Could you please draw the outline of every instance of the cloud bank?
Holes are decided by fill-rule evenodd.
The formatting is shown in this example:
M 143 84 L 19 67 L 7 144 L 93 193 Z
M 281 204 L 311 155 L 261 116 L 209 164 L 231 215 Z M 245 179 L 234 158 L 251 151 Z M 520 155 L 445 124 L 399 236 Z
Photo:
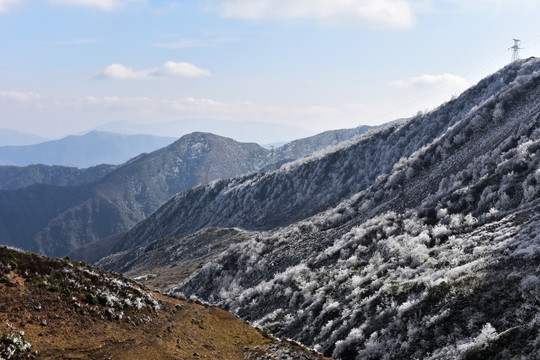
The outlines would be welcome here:
M 137 71 L 129 67 L 122 64 L 112 64 L 107 67 L 96 75 L 97 78 L 126 80 L 133 79 L 146 79 L 160 77 L 207 77 L 212 75 L 210 71 L 206 69 L 199 68 L 192 64 L 187 62 L 180 62 L 168 61 L 160 67 Z
M 465 79 L 459 76 L 447 73 L 437 75 L 432 75 L 426 74 L 404 80 L 400 80 L 394 81 L 389 84 L 392 87 L 400 89 L 419 88 L 433 88 L 435 89 L 452 88 L 463 90 L 470 86 L 469 82 Z
M 89 7 L 104 11 L 113 11 L 124 7 L 127 3 L 134 2 L 130 0 L 125 1 L 119 0 L 49 0 L 52 4 L 82 6 Z
M 410 28 L 414 23 L 414 16 L 410 4 L 405 0 L 275 0 L 215 0 L 211 2 L 210 8 L 225 17 L 249 20 L 270 20 L 313 19 L 325 23 L 335 25 L 351 25 L 381 28 Z
M 28 91 L 30 92 L 10 91 L 0 91 L 0 99 L 6 100 L 14 102 L 25 103 L 31 103 L 41 99 L 41 95 L 38 94 L 34 92 Z
M 0 13 L 5 13 L 9 11 L 11 7 L 17 4 L 23 2 L 20 0 L 0 0 Z

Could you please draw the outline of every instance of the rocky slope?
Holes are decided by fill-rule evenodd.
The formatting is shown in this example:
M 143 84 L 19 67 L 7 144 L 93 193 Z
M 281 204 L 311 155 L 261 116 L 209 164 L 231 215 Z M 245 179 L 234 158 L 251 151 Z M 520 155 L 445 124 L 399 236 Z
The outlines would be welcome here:
M 529 358 L 540 352 L 540 322 L 536 316 L 540 310 L 538 266 L 540 260 L 540 144 L 540 59 L 527 59 L 513 64 L 487 78 L 455 100 L 426 115 L 411 120 L 391 131 L 396 132 L 416 128 L 418 138 L 430 139 L 415 151 L 395 163 L 389 173 L 379 175 L 371 185 L 332 209 L 282 229 L 253 235 L 249 240 L 231 247 L 176 290 L 220 305 L 279 336 L 290 337 L 331 356 L 344 359 L 494 359 Z M 413 141 L 402 132 L 404 142 Z M 347 169 L 343 160 L 339 174 Z
M 205 265 L 216 258 L 222 252 L 233 245 L 240 243 L 248 239 L 251 235 L 247 232 L 237 229 L 213 228 L 206 228 L 192 234 L 164 239 L 153 242 L 147 246 L 116 253 L 112 255 L 104 254 L 97 263 L 102 268 L 122 273 L 131 278 L 136 278 L 147 286 L 164 291 L 185 280 L 198 271 Z
M 120 276 L 111 274 L 82 263 L 50 258 L 46 258 L 0 246 L 0 332 L 0 356 L 4 359 L 82 359 L 103 358 L 126 359 L 198 359 L 202 358 L 219 359 L 247 359 L 264 358 L 268 359 L 297 358 L 316 360 L 324 358 L 293 343 L 279 341 L 255 329 L 221 309 L 156 293 Z

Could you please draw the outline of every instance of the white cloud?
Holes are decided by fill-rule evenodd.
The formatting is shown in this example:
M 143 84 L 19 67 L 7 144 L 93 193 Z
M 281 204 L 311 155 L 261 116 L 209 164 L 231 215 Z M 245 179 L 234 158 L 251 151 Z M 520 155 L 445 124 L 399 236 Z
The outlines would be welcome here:
M 162 67 L 152 73 L 151 72 L 151 76 L 166 76 L 189 77 L 203 77 L 212 76 L 209 70 L 199 68 L 190 63 L 186 62 L 181 62 L 167 61 Z
M 133 69 L 122 64 L 112 64 L 99 73 L 98 73 L 96 77 L 101 78 L 106 78 L 123 80 L 132 79 L 145 79 L 159 77 L 204 77 L 211 76 L 211 72 L 206 69 L 199 68 L 192 64 L 187 62 L 180 62 L 168 61 L 160 67 L 137 71 L 133 70 Z
M 432 75 L 426 74 L 404 80 L 399 80 L 391 82 L 389 85 L 395 88 L 403 89 L 414 88 L 426 88 L 443 89 L 450 88 L 458 90 L 464 90 L 470 86 L 469 82 L 465 79 L 456 75 L 445 73 L 438 75 Z
M 107 11 L 113 11 L 123 7 L 126 2 L 118 0 L 50 0 L 51 3 L 61 5 L 70 5 L 90 7 L 96 8 L 100 10 Z
M 249 101 L 225 102 L 210 98 L 197 98 L 193 97 L 177 98 L 129 97 L 100 97 L 88 96 L 79 100 L 71 101 L 71 106 L 75 106 L 81 113 L 90 114 L 100 112 L 107 115 L 120 113 L 132 119 L 140 119 L 146 121 L 150 119 L 175 120 L 181 118 L 207 118 L 219 120 L 243 120 L 273 122 L 277 122 L 322 130 L 328 128 L 328 119 L 332 119 L 333 126 L 342 127 L 350 127 L 360 125 L 361 113 L 366 111 L 367 107 L 361 104 L 347 104 L 340 106 L 327 106 L 321 105 L 292 107 L 276 105 L 263 105 Z
M 148 71 L 142 71 L 136 72 L 131 68 L 121 64 L 111 64 L 96 76 L 102 78 L 120 79 L 122 80 L 129 79 L 133 79 L 144 78 L 148 77 Z
M 0 91 L 0 97 L 3 99 L 15 102 L 26 103 L 30 103 L 35 102 L 41 99 L 41 95 L 38 94 L 30 91 L 30 92 L 8 91 Z
M 0 13 L 3 13 L 8 12 L 11 8 L 13 6 L 17 4 L 22 2 L 22 0 L 0 0 Z
M 412 26 L 414 22 L 414 16 L 410 4 L 405 0 L 283 0 L 213 0 L 210 8 L 218 12 L 224 17 L 237 18 L 248 20 L 274 19 L 314 19 L 324 23 L 339 25 L 353 25 L 388 28 L 407 28 Z
M 448 1 L 457 5 L 462 10 L 466 11 L 485 12 L 489 12 L 501 15 L 508 11 L 517 12 L 525 12 L 540 8 L 540 0 L 478 0 L 474 1 L 466 0 L 448 0 Z M 430 0 L 429 2 L 431 9 L 436 9 L 440 2 Z
M 112 11 L 117 10 L 124 7 L 129 3 L 134 3 L 139 2 L 143 3 L 147 0 L 47 0 L 51 3 L 57 5 L 80 6 L 95 8 L 99 10 L 106 11 Z M 15 5 L 23 2 L 25 0 L 0 0 L 0 13 L 9 11 L 11 7 Z

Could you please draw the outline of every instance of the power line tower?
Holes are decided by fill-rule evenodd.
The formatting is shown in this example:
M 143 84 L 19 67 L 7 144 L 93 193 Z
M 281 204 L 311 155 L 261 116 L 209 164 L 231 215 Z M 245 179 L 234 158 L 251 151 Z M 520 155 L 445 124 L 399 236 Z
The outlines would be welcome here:
M 512 62 L 519 60 L 519 50 L 523 48 L 520 47 L 520 40 L 518 39 L 513 39 L 514 43 L 514 45 L 507 50 L 513 49 L 512 56 Z

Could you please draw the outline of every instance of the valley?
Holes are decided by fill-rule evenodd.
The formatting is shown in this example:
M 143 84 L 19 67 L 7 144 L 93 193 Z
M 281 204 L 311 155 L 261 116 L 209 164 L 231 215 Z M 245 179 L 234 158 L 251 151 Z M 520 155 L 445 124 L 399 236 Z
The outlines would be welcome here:
M 42 339 L 35 309 L 18 307 L 26 320 L 17 322 L 8 316 L 26 296 L 38 296 L 50 303 L 53 314 L 69 307 L 69 322 L 85 323 L 87 314 L 73 308 L 72 301 L 82 304 L 87 296 L 82 287 L 69 288 L 74 298 L 57 296 L 70 281 L 44 266 L 44 275 L 31 275 L 28 257 L 48 266 L 78 269 L 78 278 L 108 286 L 112 282 L 147 294 L 149 313 L 128 311 L 117 320 L 119 308 L 106 309 L 108 302 L 85 305 L 97 324 L 81 328 L 95 338 L 92 343 L 68 345 L 61 351 L 119 358 L 133 356 L 132 351 L 152 357 L 155 351 L 172 356 L 223 358 L 266 358 L 286 354 L 289 358 L 382 359 L 495 359 L 526 358 L 539 351 L 540 235 L 540 59 L 532 58 L 513 62 L 434 110 L 382 126 L 337 130 L 297 140 L 272 149 L 200 132 L 190 134 L 161 149 L 135 157 L 121 165 L 104 165 L 85 169 L 41 166 L 0 168 L 4 190 L 0 190 L 0 236 L 4 244 L 55 256 L 69 256 L 90 261 L 95 265 L 41 257 L 5 248 L 1 259 L 5 304 L 0 314 L 16 335 L 21 329 L 42 355 L 58 351 L 50 342 L 65 333 L 57 326 Z M 156 318 L 135 329 L 122 319 L 129 313 L 132 319 Z M 136 279 L 142 286 L 124 278 L 112 280 L 102 268 Z M 214 333 L 212 343 L 193 340 L 207 337 L 199 331 Z M 179 347 L 168 340 L 188 336 Z M 64 283 L 56 290 L 50 276 Z M 113 302 L 126 300 L 113 293 Z M 175 324 L 183 324 L 184 333 L 178 332 Z M 297 342 L 277 341 L 272 336 Z

